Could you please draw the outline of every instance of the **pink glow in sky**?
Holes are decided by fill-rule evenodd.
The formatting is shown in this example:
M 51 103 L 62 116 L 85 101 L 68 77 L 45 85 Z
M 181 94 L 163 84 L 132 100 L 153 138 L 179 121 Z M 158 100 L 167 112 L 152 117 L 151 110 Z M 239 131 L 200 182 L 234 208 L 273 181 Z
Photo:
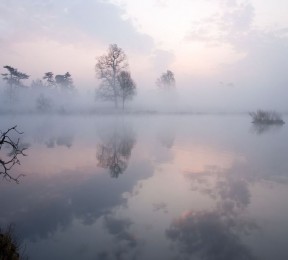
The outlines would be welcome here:
M 288 19 L 284 11 L 288 9 L 288 2 L 283 0 L 275 2 L 261 0 L 194 0 L 150 0 L 144 1 L 136 0 L 85 0 L 38 1 L 28 0 L 13 0 L 0 2 L 0 47 L 1 67 L 9 64 L 30 75 L 31 80 L 41 78 L 45 72 L 51 71 L 57 74 L 64 74 L 67 70 L 72 74 L 75 84 L 80 90 L 95 89 L 98 83 L 94 70 L 97 57 L 105 52 L 109 44 L 116 43 L 125 51 L 129 59 L 130 69 L 141 92 L 155 88 L 155 80 L 166 68 L 175 72 L 178 90 L 191 91 L 196 99 L 205 93 L 231 101 L 231 105 L 243 95 L 243 106 L 248 99 L 262 100 L 263 104 L 272 97 L 280 97 L 277 103 L 281 109 L 286 109 L 285 101 L 288 94 L 286 88 L 288 81 L 286 69 L 288 52 Z M 255 97 L 261 88 L 261 97 Z M 207 101 L 211 102 L 210 96 Z

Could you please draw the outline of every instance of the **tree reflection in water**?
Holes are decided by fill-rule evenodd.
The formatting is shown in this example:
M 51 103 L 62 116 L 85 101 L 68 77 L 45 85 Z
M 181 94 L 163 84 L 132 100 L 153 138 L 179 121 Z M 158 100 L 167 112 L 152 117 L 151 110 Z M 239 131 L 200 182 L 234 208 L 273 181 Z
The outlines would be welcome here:
M 115 127 L 112 131 L 107 133 L 103 138 L 102 143 L 98 145 L 97 152 L 96 156 L 98 161 L 98 166 L 103 167 L 101 168 L 109 169 L 111 177 L 116 178 L 126 170 L 131 155 L 132 149 L 135 143 L 135 137 L 134 133 L 130 127 L 121 125 L 120 127 Z
M 170 129 L 167 129 L 158 134 L 158 137 L 159 141 L 162 145 L 168 149 L 171 149 L 173 147 L 175 139 L 175 133 L 174 131 Z
M 66 146 L 67 148 L 71 148 L 73 143 L 73 135 L 63 135 L 56 137 L 52 137 L 47 141 L 45 143 L 48 149 L 49 148 L 55 148 L 55 146 Z
M 283 124 L 275 124 L 277 125 L 269 124 L 261 124 L 257 123 L 259 124 L 253 124 L 251 128 L 251 132 L 257 134 L 257 135 L 261 135 L 265 133 L 274 132 L 278 132 L 283 126 Z
M 176 133 L 176 126 L 175 128 L 176 122 L 167 121 L 163 120 L 161 123 L 161 126 L 158 132 L 157 138 L 161 145 L 166 148 L 170 150 L 173 146 L 175 141 Z

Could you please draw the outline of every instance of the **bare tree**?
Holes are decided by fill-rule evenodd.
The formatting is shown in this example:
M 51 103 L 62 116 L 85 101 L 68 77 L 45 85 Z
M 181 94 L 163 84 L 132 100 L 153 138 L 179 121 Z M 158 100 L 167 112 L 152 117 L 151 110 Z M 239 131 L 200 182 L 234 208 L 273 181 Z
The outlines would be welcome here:
M 164 90 L 168 90 L 174 88 L 175 86 L 175 79 L 173 71 L 167 70 L 167 72 L 163 73 L 160 78 L 157 79 L 156 83 L 159 88 Z
M 130 72 L 126 71 L 121 71 L 117 78 L 120 87 L 120 91 L 119 95 L 122 101 L 122 108 L 124 111 L 124 105 L 126 100 L 131 99 L 136 95 L 136 85 L 131 76 Z
M 102 80 L 101 84 L 97 92 L 97 96 L 104 100 L 109 100 L 114 102 L 116 108 L 118 107 L 119 87 L 119 83 L 117 79 L 118 76 L 123 69 L 127 68 L 128 64 L 127 61 L 127 57 L 123 50 L 116 45 L 118 44 L 111 44 L 108 49 L 108 53 L 97 58 L 97 62 L 95 66 L 95 70 L 98 78 Z
M 3 176 L 4 179 L 16 181 L 14 182 L 19 183 L 19 178 L 24 175 L 20 175 L 16 177 L 16 178 L 9 174 L 9 172 L 15 164 L 20 164 L 20 162 L 18 158 L 19 155 L 26 156 L 26 154 L 24 154 L 24 150 L 28 149 L 24 147 L 21 147 L 21 144 L 19 143 L 20 139 L 19 138 L 15 141 L 8 135 L 13 131 L 17 133 L 18 134 L 23 134 L 17 130 L 17 126 L 15 126 L 10 128 L 8 130 L 4 132 L 0 131 L 0 151 L 4 146 L 12 150 L 4 157 L 6 158 L 0 157 L 0 175 L 4 175 Z

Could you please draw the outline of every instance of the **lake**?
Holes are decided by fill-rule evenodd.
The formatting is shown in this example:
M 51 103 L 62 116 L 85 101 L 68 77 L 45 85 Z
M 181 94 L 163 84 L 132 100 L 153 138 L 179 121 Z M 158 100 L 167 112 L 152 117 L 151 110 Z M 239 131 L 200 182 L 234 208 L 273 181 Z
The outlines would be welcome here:
M 17 129 L 24 132 L 20 140 L 27 146 L 26 157 L 19 157 L 22 165 L 15 165 L 10 172 L 14 177 L 24 173 L 18 184 L 4 180 L 0 181 L 0 227 L 13 223 L 17 237 L 26 248 L 25 252 L 31 260 L 84 259 L 116 259 L 198 259 L 213 260 L 272 259 L 283 260 L 288 259 L 288 126 L 254 127 L 248 115 L 145 115 L 67 116 L 1 116 L 1 131 L 17 124 Z

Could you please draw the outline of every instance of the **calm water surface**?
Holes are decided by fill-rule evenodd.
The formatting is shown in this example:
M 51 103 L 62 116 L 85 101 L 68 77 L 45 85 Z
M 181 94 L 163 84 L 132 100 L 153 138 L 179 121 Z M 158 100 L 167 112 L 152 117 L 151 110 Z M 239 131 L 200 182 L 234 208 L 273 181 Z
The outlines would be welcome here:
M 32 116 L 28 117 L 1 117 L 1 131 L 16 124 L 24 133 L 21 137 L 23 142 L 30 145 L 26 156 L 21 158 L 21 164 L 14 167 L 11 172 L 14 176 L 25 174 L 18 184 L 1 180 L 0 185 L 0 226 L 15 223 L 15 231 L 25 246 L 27 254 L 31 260 L 84 259 L 166 259 L 244 260 L 257 259 L 288 259 L 288 127 L 253 128 L 248 116 L 127 116 L 55 117 Z

